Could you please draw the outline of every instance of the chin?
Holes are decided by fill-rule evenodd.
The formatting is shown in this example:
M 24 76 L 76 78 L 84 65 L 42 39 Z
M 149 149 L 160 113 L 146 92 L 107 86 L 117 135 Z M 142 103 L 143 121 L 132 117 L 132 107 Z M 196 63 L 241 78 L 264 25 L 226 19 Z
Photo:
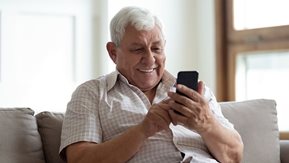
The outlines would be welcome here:
M 160 83 L 156 81 L 148 82 L 146 79 L 146 82 L 141 84 L 141 87 L 138 87 L 143 91 L 148 91 L 152 89 L 158 85 L 156 84 Z

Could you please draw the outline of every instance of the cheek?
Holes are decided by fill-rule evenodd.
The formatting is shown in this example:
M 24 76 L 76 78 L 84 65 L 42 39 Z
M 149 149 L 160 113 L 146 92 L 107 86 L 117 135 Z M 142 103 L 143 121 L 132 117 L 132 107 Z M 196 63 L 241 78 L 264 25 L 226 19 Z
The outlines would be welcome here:
M 119 57 L 117 60 L 117 62 L 118 66 L 122 67 L 122 68 L 127 70 L 130 69 L 136 65 L 137 65 L 140 59 L 141 58 L 136 56 L 130 55 L 126 55 Z
M 129 63 L 129 57 L 123 53 L 121 53 L 117 56 L 116 61 L 117 63 L 123 65 L 125 65 L 128 61 Z
M 131 55 L 126 58 L 127 64 L 132 65 L 136 65 L 140 63 L 142 59 L 142 56 L 140 55 Z
M 160 56 L 157 58 L 158 65 L 159 64 L 160 64 L 164 65 L 166 60 L 166 56 L 164 55 Z

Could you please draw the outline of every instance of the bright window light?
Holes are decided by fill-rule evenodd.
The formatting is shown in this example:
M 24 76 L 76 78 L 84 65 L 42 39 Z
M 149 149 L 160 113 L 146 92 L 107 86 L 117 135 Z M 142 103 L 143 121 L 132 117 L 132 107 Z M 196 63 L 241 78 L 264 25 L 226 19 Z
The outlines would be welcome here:
M 234 28 L 237 30 L 251 29 L 258 28 L 276 26 L 284 25 L 288 25 L 289 23 L 289 9 L 288 11 L 289 1 L 287 0 L 235 0 L 233 1 L 234 21 Z
M 67 103 L 75 86 L 74 57 L 73 44 L 74 30 L 74 19 L 70 16 L 66 16 L 38 14 L 23 14 L 19 13 L 14 15 L 7 15 L 7 20 L 3 25 L 3 38 L 6 40 L 3 43 L 3 51 L 1 60 L 2 65 L 0 91 L 0 106 L 5 107 L 30 107 L 37 113 L 44 110 L 50 111 L 63 112 L 65 111 Z
M 236 100 L 242 100 L 262 98 L 273 99 L 277 102 L 277 106 L 279 129 L 285 131 L 283 130 L 289 131 L 288 121 L 289 109 L 289 101 L 287 95 L 289 91 L 289 51 L 275 51 L 273 52 L 244 53 L 238 55 L 237 62 L 236 87 Z

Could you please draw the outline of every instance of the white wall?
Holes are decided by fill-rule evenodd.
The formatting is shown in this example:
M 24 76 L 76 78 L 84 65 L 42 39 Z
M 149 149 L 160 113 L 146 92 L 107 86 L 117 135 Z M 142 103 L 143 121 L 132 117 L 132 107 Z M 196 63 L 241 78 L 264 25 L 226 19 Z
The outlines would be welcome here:
M 215 19 L 214 0 L 196 0 L 196 13 L 195 17 L 196 21 L 196 48 L 197 66 L 197 70 L 198 68 L 200 75 L 200 77 L 215 93 L 216 89 L 216 68 L 215 39 Z
M 176 76 L 178 71 L 185 70 L 193 70 L 197 69 L 196 42 L 197 42 L 196 37 L 196 21 L 193 17 L 196 11 L 196 1 L 187 0 L 185 1 L 178 1 L 179 4 L 171 6 L 173 8 L 173 6 L 178 6 L 178 9 L 174 10 L 170 10 L 168 9 L 167 13 L 164 13 L 162 19 L 166 19 L 164 21 L 165 30 L 167 38 L 166 52 L 167 54 L 167 68 L 172 74 Z

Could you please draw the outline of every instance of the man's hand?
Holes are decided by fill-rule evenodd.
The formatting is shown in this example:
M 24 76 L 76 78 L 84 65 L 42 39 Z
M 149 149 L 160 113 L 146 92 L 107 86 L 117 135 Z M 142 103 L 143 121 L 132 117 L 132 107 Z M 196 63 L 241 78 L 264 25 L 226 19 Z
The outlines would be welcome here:
M 191 89 L 183 85 L 177 85 L 177 87 L 178 91 L 182 92 L 182 93 L 187 96 L 182 96 L 176 93 L 170 92 L 168 94 L 171 99 L 172 99 L 169 103 L 170 106 L 172 110 L 169 110 L 169 114 L 171 118 L 174 125 L 175 125 L 179 124 L 184 126 L 191 130 L 194 130 L 200 133 L 204 131 L 209 130 L 213 121 L 212 119 L 214 118 L 210 109 L 207 101 L 203 98 L 203 94 L 204 86 L 203 82 L 199 82 L 198 85 L 198 92 Z M 174 110 L 180 113 L 182 114 L 179 114 L 175 113 Z
M 142 126 L 147 137 L 149 137 L 160 131 L 169 129 L 169 125 L 171 122 L 171 120 L 168 111 L 170 108 L 169 101 L 171 100 L 167 99 L 169 100 L 165 100 L 157 104 L 153 104 L 149 110 L 145 118 L 141 124 L 140 125 Z
M 191 130 L 194 130 L 200 134 L 204 142 L 207 146 L 213 156 L 220 162 L 235 162 L 233 163 L 241 162 L 242 157 L 243 145 L 242 140 L 239 134 L 233 129 L 226 128 L 221 125 L 213 115 L 212 111 L 210 110 L 208 102 L 204 99 L 203 94 L 204 86 L 203 82 L 198 82 L 198 91 L 195 91 L 183 85 L 177 85 L 177 89 L 181 92 L 187 96 L 182 96 L 176 93 L 170 92 L 168 94 L 172 101 L 168 102 L 172 110 L 169 110 L 169 114 L 171 118 L 174 125 L 180 124 L 186 127 Z M 182 114 L 177 114 L 174 110 L 181 113 Z

